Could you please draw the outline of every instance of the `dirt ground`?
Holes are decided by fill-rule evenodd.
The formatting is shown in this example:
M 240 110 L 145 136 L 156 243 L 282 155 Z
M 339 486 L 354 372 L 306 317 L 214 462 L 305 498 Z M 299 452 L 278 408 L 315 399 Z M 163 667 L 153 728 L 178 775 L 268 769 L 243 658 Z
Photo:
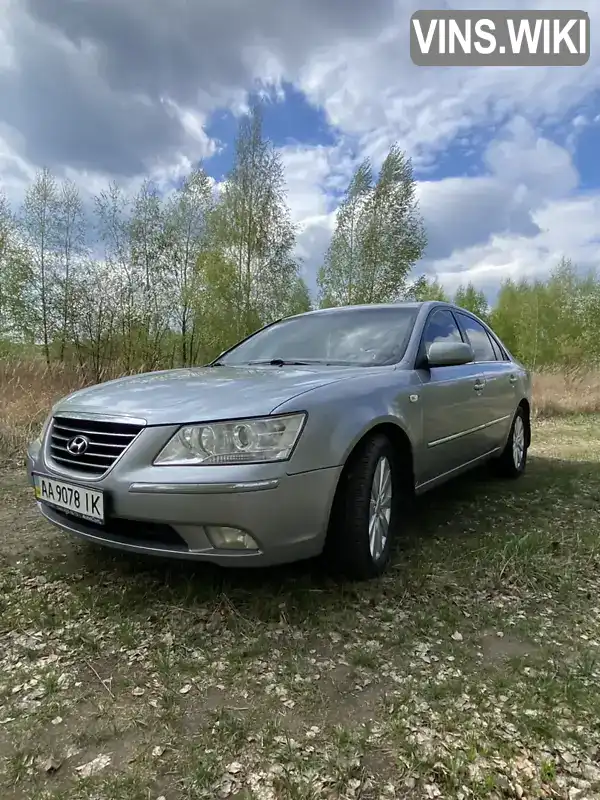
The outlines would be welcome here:
M 488 798 L 513 797 L 600 798 L 600 537 L 600 417 L 587 416 L 537 424 L 527 475 L 516 483 L 499 481 L 484 470 L 424 497 L 408 522 L 389 574 L 369 584 L 336 583 L 315 561 L 278 570 L 242 572 L 130 557 L 79 543 L 42 522 L 21 470 L 0 472 L 0 797 L 48 800 L 190 800 L 197 798 Z

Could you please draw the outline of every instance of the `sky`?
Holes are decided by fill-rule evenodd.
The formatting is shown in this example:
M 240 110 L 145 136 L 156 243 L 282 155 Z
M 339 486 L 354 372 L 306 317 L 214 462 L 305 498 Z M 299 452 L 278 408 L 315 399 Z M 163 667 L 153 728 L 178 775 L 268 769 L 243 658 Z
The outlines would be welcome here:
M 237 121 L 254 95 L 265 99 L 265 130 L 281 154 L 287 181 L 289 207 L 298 227 L 297 254 L 311 289 L 335 224 L 336 205 L 359 161 L 368 156 L 376 169 L 396 141 L 413 160 L 420 208 L 428 231 L 429 245 L 414 274 L 436 275 L 450 293 L 469 280 L 493 298 L 503 278 L 545 277 L 562 256 L 570 258 L 584 271 L 600 266 L 600 47 L 595 44 L 595 30 L 600 21 L 599 0 L 494 1 L 327 0 L 0 0 L 0 185 L 16 207 L 36 171 L 47 166 L 59 177 L 72 178 L 89 197 L 114 180 L 131 191 L 147 176 L 166 192 L 199 161 L 218 182 L 230 167 Z M 588 10 L 593 51 L 587 65 L 577 67 L 417 67 L 409 56 L 409 16 L 420 8 L 550 8 Z

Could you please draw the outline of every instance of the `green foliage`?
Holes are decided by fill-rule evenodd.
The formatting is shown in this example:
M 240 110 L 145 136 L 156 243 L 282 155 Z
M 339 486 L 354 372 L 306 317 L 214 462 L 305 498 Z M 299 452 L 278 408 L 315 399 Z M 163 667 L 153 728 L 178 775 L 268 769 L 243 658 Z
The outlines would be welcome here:
M 330 307 L 338 305 L 345 305 L 361 302 L 360 291 L 361 272 L 363 268 L 363 245 L 366 228 L 366 202 L 373 190 L 373 180 L 371 167 L 369 161 L 365 160 L 358 167 L 348 187 L 346 195 L 337 212 L 336 228 L 325 257 L 325 261 L 318 274 L 319 300 L 321 307 Z
M 5 196 L 0 191 L 0 340 L 4 340 L 3 351 L 10 349 L 10 340 L 24 341 L 30 337 L 24 335 L 27 328 L 28 311 L 25 296 L 26 289 L 30 275 L 30 269 L 26 252 L 18 236 L 17 221 L 11 211 Z
M 521 281 L 517 283 L 508 280 L 503 283 L 489 319 L 508 348 L 532 368 L 553 365 L 569 368 L 583 363 L 597 365 L 600 361 L 600 275 L 593 273 L 581 276 L 569 260 L 563 258 L 546 281 Z
M 311 310 L 311 295 L 294 255 L 295 231 L 287 204 L 283 168 L 279 154 L 264 135 L 260 107 L 255 107 L 240 123 L 233 166 L 218 194 L 200 165 L 166 198 L 147 180 L 134 197 L 128 197 L 114 183 L 96 197 L 93 217 L 87 215 L 77 189 L 70 181 L 58 182 L 47 169 L 39 172 L 29 188 L 19 215 L 14 215 L 0 191 L 0 354 L 75 363 L 97 381 L 110 373 L 185 366 L 207 362 L 245 336 L 274 319 Z M 319 306 L 411 300 L 449 300 L 437 277 L 423 275 L 409 284 L 409 273 L 422 254 L 427 240 L 416 201 L 411 163 L 397 147 L 391 149 L 376 180 L 368 160 L 358 166 L 337 213 L 336 227 L 317 279 Z M 492 308 L 481 290 L 471 283 L 458 288 L 452 301 L 489 321 L 512 353 L 532 368 L 600 365 L 600 275 L 582 275 L 570 261 L 563 259 L 546 280 L 504 281 Z
M 195 364 L 209 360 L 247 334 L 278 317 L 311 310 L 310 293 L 293 256 L 295 231 L 286 202 L 285 183 L 280 155 L 263 135 L 260 107 L 256 107 L 240 122 L 234 163 L 218 197 L 203 167 L 195 168 L 167 199 L 147 180 L 134 197 L 129 197 L 114 183 L 95 198 L 94 220 L 86 219 L 78 191 L 70 181 L 59 183 L 48 170 L 41 170 L 27 192 L 19 220 L 13 217 L 6 201 L 0 196 L 0 340 L 4 353 L 28 342 L 40 347 L 46 361 L 78 362 L 97 381 L 110 371 L 130 371 Z
M 173 360 L 185 365 L 194 363 L 197 358 L 202 335 L 206 328 L 199 312 L 198 299 L 203 287 L 199 261 L 209 246 L 208 235 L 209 220 L 214 209 L 214 204 L 210 180 L 204 170 L 196 168 L 184 181 L 167 206 L 165 213 L 165 225 L 163 233 L 167 255 L 167 291 L 173 327 L 180 332 L 180 341 L 173 354 Z
M 409 286 L 404 297 L 405 300 L 419 301 L 438 301 L 449 302 L 449 297 L 436 277 L 430 279 L 424 275 L 419 277 L 416 281 Z
M 63 183 L 58 193 L 56 205 L 56 230 L 58 259 L 56 279 L 56 311 L 59 317 L 58 323 L 60 343 L 58 358 L 64 360 L 66 349 L 73 338 L 72 318 L 70 312 L 78 262 L 84 251 L 85 245 L 85 220 L 81 198 L 77 188 L 73 182 L 68 180 Z
M 261 109 L 256 105 L 241 123 L 237 138 L 234 164 L 226 179 L 220 200 L 211 218 L 211 245 L 229 265 L 230 293 L 230 323 L 238 339 L 254 331 L 258 323 L 263 324 L 279 317 L 282 308 L 289 306 L 293 294 L 297 291 L 298 267 L 292 255 L 295 244 L 295 231 L 286 202 L 283 168 L 280 155 L 263 135 Z
M 305 280 L 301 276 L 297 276 L 293 283 L 286 303 L 284 307 L 284 316 L 305 313 L 312 310 L 312 303 L 309 290 Z
M 423 254 L 427 239 L 415 195 L 416 187 L 411 162 L 395 144 L 385 159 L 375 188 L 367 199 L 365 210 L 365 229 L 363 243 L 363 271 L 360 282 L 361 302 L 372 303 L 393 301 L 403 294 L 410 269 Z
M 415 195 L 415 182 L 410 159 L 395 145 L 390 149 L 375 184 L 369 160 L 363 161 L 357 169 L 337 214 L 335 231 L 318 276 L 319 300 L 321 307 L 349 304 L 391 302 L 403 295 L 406 289 L 406 279 L 414 263 L 422 256 L 426 243 L 426 236 Z
M 473 284 L 469 282 L 466 287 L 459 286 L 454 296 L 453 303 L 469 311 L 486 321 L 488 315 L 489 309 L 487 300 L 483 291 L 477 290 Z
M 490 307 L 483 292 L 470 283 L 459 288 L 453 298 L 453 303 L 471 311 L 489 323 L 512 353 L 532 369 L 558 367 L 568 369 L 584 365 L 595 366 L 600 365 L 600 276 L 596 273 L 580 274 L 570 260 L 562 259 L 546 280 L 522 280 L 518 282 L 508 279 L 502 283 L 495 303 Z M 436 278 L 430 279 L 422 275 L 408 289 L 405 295 L 406 300 L 448 300 L 447 296 Z
M 203 323 L 199 337 L 197 357 L 202 361 L 210 360 L 239 340 L 244 334 L 239 332 L 242 328 L 234 323 L 232 312 L 239 302 L 238 266 L 217 251 L 209 251 L 202 254 L 198 261 L 198 280 L 201 287 L 196 304 L 197 312 Z M 245 310 L 244 327 L 248 326 L 250 332 L 260 327 L 261 321 L 255 309 L 251 306 Z
M 28 321 L 28 333 L 32 333 L 42 341 L 46 362 L 50 365 L 50 343 L 57 331 L 57 320 L 53 312 L 56 300 L 58 243 L 58 197 L 56 180 L 47 168 L 37 174 L 25 195 L 22 211 L 21 224 L 28 254 L 31 277 L 27 284 L 27 295 L 25 299 L 29 310 Z

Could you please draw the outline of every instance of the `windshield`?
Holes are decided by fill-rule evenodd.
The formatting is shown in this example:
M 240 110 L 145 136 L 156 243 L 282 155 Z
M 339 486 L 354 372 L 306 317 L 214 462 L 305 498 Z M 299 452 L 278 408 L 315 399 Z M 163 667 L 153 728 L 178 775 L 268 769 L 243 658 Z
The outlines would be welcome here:
M 283 361 L 364 366 L 373 366 L 397 363 L 404 355 L 416 317 L 417 309 L 408 307 L 388 308 L 375 308 L 338 310 L 286 319 L 258 332 L 221 358 L 218 363 L 225 365 L 244 365 L 258 362 Z

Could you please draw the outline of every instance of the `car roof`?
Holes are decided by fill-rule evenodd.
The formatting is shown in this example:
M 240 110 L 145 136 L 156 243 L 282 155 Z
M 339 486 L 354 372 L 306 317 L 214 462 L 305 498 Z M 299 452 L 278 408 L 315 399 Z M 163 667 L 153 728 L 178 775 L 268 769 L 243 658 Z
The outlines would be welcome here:
M 395 303 L 377 304 L 364 304 L 337 306 L 326 308 L 318 309 L 291 316 L 298 317 L 326 314 L 333 314 L 342 312 L 379 309 L 387 309 L 408 308 L 416 310 L 423 308 L 446 307 L 458 309 L 459 307 L 452 303 L 445 301 L 424 301 L 404 302 L 400 301 Z

